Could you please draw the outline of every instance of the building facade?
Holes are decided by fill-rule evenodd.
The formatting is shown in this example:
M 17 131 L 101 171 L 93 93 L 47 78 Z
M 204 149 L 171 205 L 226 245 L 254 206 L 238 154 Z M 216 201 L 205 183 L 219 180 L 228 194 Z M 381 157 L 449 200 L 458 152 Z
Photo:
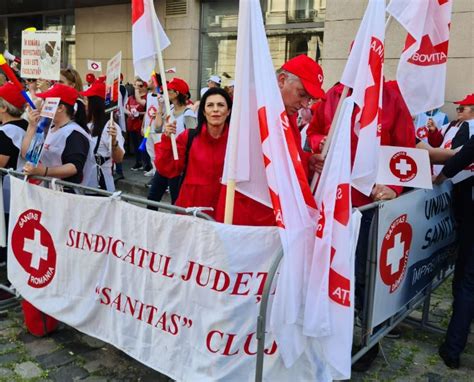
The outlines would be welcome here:
M 63 64 L 75 66 L 84 76 L 87 71 L 87 59 L 101 61 L 105 71 L 106 61 L 122 50 L 122 70 L 126 80 L 132 81 L 134 76 L 131 39 L 131 2 L 116 0 L 5 0 L 0 3 L 0 51 L 6 47 L 16 54 L 20 52 L 21 30 L 33 25 L 40 29 L 58 29 L 63 31 Z M 340 77 L 345 64 L 350 44 L 356 33 L 368 0 L 261 0 L 262 10 L 270 48 L 275 68 L 290 58 L 302 53 L 321 60 L 325 75 L 325 88 L 331 87 Z M 235 54 L 236 48 L 239 0 L 155 0 L 155 8 L 162 24 L 172 44 L 164 52 L 165 67 L 177 67 L 176 75 L 189 81 L 194 99 L 209 76 L 215 74 L 221 75 L 225 86 L 234 76 Z M 447 110 L 452 115 L 450 102 L 474 91 L 474 0 L 454 0 L 446 92 Z M 387 29 L 385 72 L 386 79 L 394 79 L 398 60 L 406 34 L 395 20 Z

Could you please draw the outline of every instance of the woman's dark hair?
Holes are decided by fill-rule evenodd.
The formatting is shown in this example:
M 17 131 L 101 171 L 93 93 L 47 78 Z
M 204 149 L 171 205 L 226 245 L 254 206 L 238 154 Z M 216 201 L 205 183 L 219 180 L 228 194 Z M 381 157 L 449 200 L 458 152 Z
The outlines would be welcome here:
M 107 121 L 105 110 L 105 105 L 104 101 L 101 97 L 97 96 L 89 96 L 88 98 L 87 121 L 93 124 L 91 135 L 95 137 L 100 135 Z
M 209 88 L 204 94 L 201 98 L 197 118 L 198 123 L 197 128 L 197 132 L 201 131 L 203 123 L 207 121 L 204 115 L 205 105 L 208 97 L 214 95 L 220 95 L 224 98 L 230 111 L 232 108 L 232 100 L 228 93 L 224 89 L 220 88 Z M 230 113 L 225 122 L 229 124 L 231 115 Z
M 185 105 L 187 104 L 188 96 L 186 94 L 178 93 L 177 98 L 178 103 L 181 105 Z
M 87 125 L 87 119 L 86 115 L 85 106 L 82 100 L 78 99 L 75 104 L 76 107 L 76 111 L 74 111 L 74 106 L 68 104 L 61 101 L 60 104 L 65 106 L 66 112 L 69 118 L 75 122 L 80 126 L 88 133 L 89 133 L 89 131 Z

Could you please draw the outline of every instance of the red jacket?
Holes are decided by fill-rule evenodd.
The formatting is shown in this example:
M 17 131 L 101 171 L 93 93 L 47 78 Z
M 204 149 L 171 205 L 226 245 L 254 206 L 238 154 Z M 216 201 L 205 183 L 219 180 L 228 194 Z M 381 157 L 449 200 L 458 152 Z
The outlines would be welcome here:
M 215 211 L 203 211 L 214 218 L 218 202 L 221 184 L 228 134 L 228 126 L 226 126 L 222 136 L 216 139 L 209 134 L 205 125 L 203 125 L 200 134 L 194 138 L 192 145 L 189 151 L 189 158 L 185 176 L 176 204 L 177 206 L 186 207 L 212 207 Z M 161 142 L 155 145 L 155 164 L 160 174 L 166 177 L 170 178 L 178 176 L 183 172 L 185 163 L 185 154 L 189 131 L 185 130 L 176 138 L 178 151 L 179 160 L 174 160 L 172 152 L 171 141 L 168 137 L 163 134 Z
M 415 147 L 415 130 L 412 118 L 395 81 L 384 82 L 383 93 L 382 117 L 381 128 L 381 144 L 391 146 Z M 342 93 L 343 84 L 335 84 L 326 94 L 326 100 L 319 103 L 314 114 L 307 131 L 308 138 L 311 148 L 315 152 L 319 152 L 319 144 L 329 131 L 330 127 L 337 105 Z M 372 202 L 372 199 L 352 188 L 352 202 L 354 207 L 361 206 Z M 357 146 L 358 137 L 352 128 L 351 139 L 351 162 L 353 165 Z M 389 186 L 399 195 L 402 191 L 404 187 L 398 186 Z M 354 110 L 352 124 L 354 125 L 355 116 L 358 110 Z

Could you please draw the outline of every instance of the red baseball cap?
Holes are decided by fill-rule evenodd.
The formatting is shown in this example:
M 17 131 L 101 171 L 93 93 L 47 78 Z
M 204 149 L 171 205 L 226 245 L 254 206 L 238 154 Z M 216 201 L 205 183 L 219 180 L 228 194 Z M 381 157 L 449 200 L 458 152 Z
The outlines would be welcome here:
M 68 104 L 72 106 L 74 105 L 80 93 L 75 89 L 69 86 L 60 83 L 56 83 L 56 84 L 46 91 L 41 93 L 37 93 L 36 96 L 42 98 L 55 97 L 59 97 L 62 102 Z
M 96 96 L 100 97 L 105 100 L 106 86 L 104 82 L 99 79 L 94 82 L 88 89 L 79 93 L 80 95 L 88 97 L 92 96 Z
M 87 73 L 86 77 L 86 81 L 89 85 L 90 84 L 94 82 L 96 78 L 94 74 L 92 73 Z
M 474 105 L 474 93 L 467 95 L 466 96 L 463 100 L 453 102 L 454 104 L 465 105 Z
M 17 86 L 10 82 L 6 82 L 3 86 L 0 87 L 0 97 L 2 98 L 9 103 L 19 109 L 23 107 L 26 102 L 20 91 Z
M 189 87 L 187 83 L 183 80 L 179 78 L 175 77 L 167 84 L 169 90 L 174 90 L 180 93 L 185 95 L 189 93 Z
M 324 78 L 322 68 L 312 59 L 306 55 L 302 54 L 291 59 L 282 66 L 283 69 L 299 77 L 307 93 L 316 99 L 325 98 L 325 93 L 322 87 L 323 80 Z

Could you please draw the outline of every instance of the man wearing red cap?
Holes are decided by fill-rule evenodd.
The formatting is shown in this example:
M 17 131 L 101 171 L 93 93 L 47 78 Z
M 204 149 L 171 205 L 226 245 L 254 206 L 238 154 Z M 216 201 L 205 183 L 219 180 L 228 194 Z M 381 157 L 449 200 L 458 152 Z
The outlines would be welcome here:
M 23 162 L 20 155 L 21 145 L 28 123 L 21 117 L 24 110 L 25 100 L 16 86 L 7 81 L 0 89 L 0 167 L 5 168 L 12 168 L 20 171 L 23 166 Z M 8 175 L 3 178 L 3 199 L 6 223 L 8 227 L 10 184 Z M 7 257 L 6 248 L 0 248 L 0 262 L 5 262 Z M 0 300 L 14 297 L 0 290 Z
M 305 55 L 299 55 L 286 62 L 277 72 L 277 79 L 283 101 L 289 120 L 294 139 L 304 168 L 309 179 L 310 173 L 314 168 L 316 160 L 310 153 L 303 151 L 301 143 L 301 135 L 297 123 L 298 111 L 303 108 L 307 108 L 311 100 L 324 99 L 325 93 L 322 88 L 323 78 L 324 80 L 322 68 L 312 59 Z M 249 198 L 236 191 L 235 196 L 233 224 L 240 225 L 267 226 L 276 225 L 273 209 L 268 207 Z M 216 216 L 218 221 L 223 221 L 225 206 L 225 187 L 221 191 L 220 200 Z
M 97 179 L 93 172 L 95 165 L 90 142 L 90 136 L 84 119 L 74 114 L 74 106 L 79 95 L 78 91 L 72 87 L 58 83 L 45 92 L 36 94 L 39 98 L 60 97 L 60 103 L 52 122 L 52 126 L 49 130 L 44 143 L 41 158 L 41 163 L 36 167 L 29 163 L 25 165 L 24 172 L 28 175 L 48 176 L 63 179 L 70 182 L 95 187 L 97 186 Z M 28 115 L 29 123 L 22 146 L 22 155 L 26 153 L 37 128 L 40 119 L 39 110 L 31 110 Z

